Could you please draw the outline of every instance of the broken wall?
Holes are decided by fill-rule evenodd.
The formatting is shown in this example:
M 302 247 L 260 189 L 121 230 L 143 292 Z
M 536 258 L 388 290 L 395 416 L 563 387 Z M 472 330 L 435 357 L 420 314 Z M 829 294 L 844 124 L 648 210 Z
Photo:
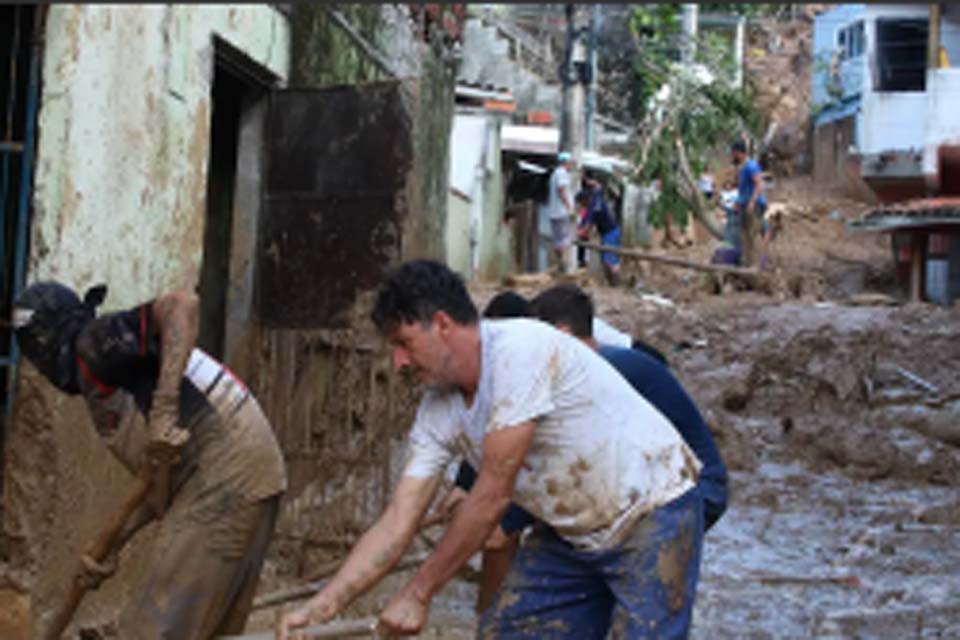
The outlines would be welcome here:
M 221 39 L 280 80 L 286 77 L 289 60 L 289 24 L 283 15 L 269 5 L 174 6 L 50 5 L 45 30 L 38 144 L 28 282 L 54 277 L 81 289 L 103 281 L 111 285 L 105 309 L 125 308 L 164 290 L 196 286 L 202 257 L 215 37 Z M 80 550 L 89 546 L 130 485 L 130 479 L 95 435 L 82 402 L 56 392 L 27 364 L 18 378 L 16 418 L 8 441 L 5 493 L 5 531 L 16 548 L 6 572 L 18 591 L 27 592 L 34 625 L 63 596 Z M 118 579 L 87 600 L 77 618 L 85 619 L 113 608 L 123 587 Z M 143 561 L 133 559 L 123 571 L 137 571 Z

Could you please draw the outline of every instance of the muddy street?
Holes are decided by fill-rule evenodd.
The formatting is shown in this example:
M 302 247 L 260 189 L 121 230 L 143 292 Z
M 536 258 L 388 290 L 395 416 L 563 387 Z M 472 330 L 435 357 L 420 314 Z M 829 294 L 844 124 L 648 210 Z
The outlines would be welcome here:
M 623 289 L 589 286 L 599 314 L 621 328 L 644 337 L 663 352 L 705 415 L 732 475 L 730 509 L 706 537 L 694 621 L 693 638 L 960 638 L 960 500 L 956 488 L 960 478 L 958 407 L 960 384 L 952 374 L 960 349 L 957 310 L 926 305 L 864 306 L 850 302 L 859 298 L 826 289 L 805 298 L 784 299 L 747 292 L 722 295 L 692 294 L 683 302 L 668 295 L 697 289 L 692 282 L 670 288 L 666 281 L 684 282 L 685 275 L 670 271 L 653 290 L 653 277 Z M 435 601 L 433 612 L 442 623 L 423 635 L 430 638 L 471 638 L 475 587 L 470 581 L 454 580 Z M 357 616 L 375 613 L 410 573 L 392 577 L 350 611 Z M 786 258 L 782 263 L 810 280 L 829 281 L 837 263 L 824 263 L 821 272 Z M 504 286 L 481 285 L 471 289 L 481 305 Z M 268 629 L 277 611 L 263 610 L 252 623 Z M 883 272 L 883 258 L 864 250 L 872 269 Z M 822 246 L 798 229 L 798 245 Z M 520 286 L 519 292 L 532 295 L 538 287 Z

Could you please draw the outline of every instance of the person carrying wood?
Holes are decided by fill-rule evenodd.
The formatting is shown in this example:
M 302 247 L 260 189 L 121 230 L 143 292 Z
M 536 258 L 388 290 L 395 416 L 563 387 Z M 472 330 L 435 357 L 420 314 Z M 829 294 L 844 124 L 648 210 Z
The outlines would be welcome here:
M 388 274 L 377 295 L 371 318 L 390 343 L 394 368 L 413 371 L 427 387 L 409 435 L 407 461 L 391 500 L 377 522 L 361 537 L 332 581 L 301 607 L 283 616 L 275 636 L 281 640 L 297 638 L 297 629 L 330 620 L 381 580 L 406 551 L 441 482 L 447 465 L 463 455 L 477 470 L 476 482 L 430 556 L 380 614 L 380 629 L 387 634 L 414 634 L 426 625 L 431 600 L 490 536 L 513 500 L 547 526 L 536 527 L 523 543 L 498 596 L 479 619 L 479 638 L 604 638 L 613 624 L 626 637 L 683 637 L 687 632 L 699 567 L 703 513 L 696 483 L 701 464 L 673 426 L 594 351 L 575 338 L 542 322 L 524 318 L 482 322 L 461 278 L 439 262 L 420 260 L 402 264 Z
M 148 522 L 160 519 L 150 567 L 119 615 L 118 636 L 127 640 L 202 640 L 243 630 L 286 483 L 284 460 L 269 423 L 247 388 L 222 364 L 195 347 L 198 329 L 198 299 L 192 292 L 171 292 L 129 309 L 96 317 L 95 310 L 107 295 L 105 285 L 89 290 L 82 301 L 72 289 L 55 282 L 42 282 L 28 286 L 14 302 L 13 323 L 21 352 L 58 390 L 85 398 L 96 431 L 120 462 L 135 474 L 158 453 L 171 462 L 154 473 L 147 498 L 129 519 L 113 555 L 100 563 L 87 556 L 83 560 L 85 587 L 95 588 L 114 571 L 118 549 Z

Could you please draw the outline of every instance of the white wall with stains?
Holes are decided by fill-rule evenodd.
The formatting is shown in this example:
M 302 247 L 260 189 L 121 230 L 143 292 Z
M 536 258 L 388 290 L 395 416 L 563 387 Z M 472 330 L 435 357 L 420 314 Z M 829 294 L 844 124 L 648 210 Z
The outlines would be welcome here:
M 223 39 L 283 81 L 289 71 L 290 31 L 287 18 L 269 5 L 151 5 L 147 6 L 51 5 L 47 19 L 34 200 L 29 281 L 52 277 L 81 288 L 106 280 L 111 286 L 106 307 L 117 308 L 133 304 L 167 288 L 195 286 L 201 263 L 211 111 L 210 97 L 214 63 L 214 36 Z
M 287 18 L 269 5 L 163 6 L 51 5 L 46 22 L 28 282 L 54 277 L 80 289 L 101 281 L 109 282 L 108 310 L 130 306 L 169 288 L 196 285 L 202 260 L 215 36 L 219 37 L 284 82 L 289 72 L 290 30 Z M 93 430 L 81 400 L 58 393 L 29 364 L 19 370 L 15 426 L 8 432 L 4 490 L 4 529 L 22 543 L 25 569 L 18 590 L 30 591 L 26 607 L 38 632 L 69 582 L 77 556 L 104 526 L 104 515 L 115 512 L 131 478 L 108 453 Z M 150 564 L 148 531 L 135 539 L 119 577 L 85 600 L 76 618 L 78 624 L 112 615 L 125 596 L 126 586 Z M 253 199 L 257 196 L 237 191 L 238 198 Z

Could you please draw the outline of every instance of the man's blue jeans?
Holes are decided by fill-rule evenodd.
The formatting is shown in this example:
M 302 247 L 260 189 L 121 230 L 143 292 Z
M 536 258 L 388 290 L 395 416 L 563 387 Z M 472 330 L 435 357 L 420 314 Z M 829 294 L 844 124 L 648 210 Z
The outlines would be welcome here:
M 703 532 L 703 507 L 699 489 L 694 489 L 641 519 L 623 543 L 611 550 L 585 551 L 576 549 L 542 524 L 525 540 L 497 597 L 481 618 L 477 637 L 484 639 L 535 639 L 560 638 L 582 640 L 613 638 L 686 638 L 689 632 L 699 570 Z

